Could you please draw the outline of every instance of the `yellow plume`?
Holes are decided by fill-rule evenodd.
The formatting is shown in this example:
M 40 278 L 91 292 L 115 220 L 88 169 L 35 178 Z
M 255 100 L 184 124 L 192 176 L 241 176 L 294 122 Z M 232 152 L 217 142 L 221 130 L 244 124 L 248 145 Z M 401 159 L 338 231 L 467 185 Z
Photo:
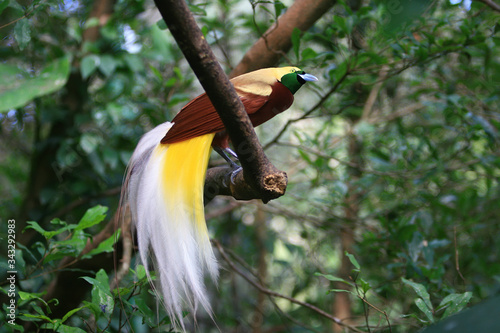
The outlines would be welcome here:
M 182 312 L 183 306 L 188 305 L 194 315 L 199 304 L 211 315 L 211 309 L 206 293 L 203 280 L 203 270 L 208 270 L 213 280 L 217 280 L 218 266 L 210 242 L 204 215 L 203 194 L 205 175 L 214 134 L 209 134 L 172 144 L 163 144 L 159 143 L 172 124 L 166 122 L 145 135 L 139 143 L 131 159 L 127 179 L 127 192 L 137 231 L 139 254 L 142 263 L 149 272 L 148 254 L 154 253 L 154 265 L 159 277 L 157 286 L 163 296 L 163 304 L 175 326 L 184 328 Z

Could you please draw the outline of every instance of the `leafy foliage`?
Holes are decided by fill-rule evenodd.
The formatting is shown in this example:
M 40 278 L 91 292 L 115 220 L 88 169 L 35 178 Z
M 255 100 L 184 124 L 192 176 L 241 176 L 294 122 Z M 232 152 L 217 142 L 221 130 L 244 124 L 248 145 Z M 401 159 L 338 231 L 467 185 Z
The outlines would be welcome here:
M 154 327 L 169 323 L 166 318 L 159 324 L 153 321 L 154 311 L 144 302 L 143 298 L 148 298 L 147 288 L 149 283 L 143 266 L 138 266 L 136 270 L 130 270 L 130 279 L 128 287 L 111 290 L 110 285 L 113 280 L 109 277 L 105 270 L 101 269 L 95 273 L 89 272 L 82 272 L 82 278 L 92 286 L 91 295 L 91 301 L 82 301 L 84 305 L 70 310 L 61 318 L 53 318 L 50 304 L 58 305 L 58 299 L 44 300 L 45 291 L 36 293 L 37 285 L 28 281 L 35 281 L 40 278 L 53 276 L 56 271 L 71 267 L 72 262 L 66 262 L 63 267 L 61 259 L 71 257 L 78 259 L 91 259 L 99 254 L 113 252 L 115 243 L 119 237 L 119 230 L 86 254 L 82 252 L 92 235 L 83 231 L 99 224 L 105 219 L 107 208 L 102 206 L 95 206 L 87 211 L 78 224 L 68 224 L 58 219 L 53 220 L 50 224 L 59 227 L 52 231 L 44 230 L 37 222 L 30 222 L 28 228 L 34 229 L 44 238 L 46 242 L 36 242 L 31 249 L 22 246 L 16 253 L 18 276 L 26 283 L 23 287 L 24 291 L 18 291 L 19 298 L 16 310 L 18 322 L 34 322 L 39 329 L 51 329 L 56 332 L 86 332 L 88 327 L 82 324 L 88 321 L 96 321 L 98 331 L 117 330 L 116 323 L 112 323 L 113 314 L 120 309 L 125 310 L 127 317 L 131 318 L 137 315 Z M 7 302 L 3 306 L 2 321 L 7 324 Z M 22 325 L 11 326 L 25 332 Z M 6 290 L 1 290 L 7 295 Z
M 301 301 L 294 303 L 275 294 L 265 298 L 231 269 L 222 272 L 220 284 L 209 289 L 221 331 L 277 330 L 326 332 L 333 329 L 331 320 L 297 303 L 304 302 L 330 313 L 340 293 L 348 296 L 352 318 L 347 324 L 361 331 L 409 332 L 439 321 L 460 318 L 456 313 L 496 293 L 500 279 L 499 176 L 499 43 L 498 14 L 480 2 L 453 4 L 447 1 L 376 1 L 358 3 L 339 1 L 308 31 L 293 30 L 291 51 L 284 55 L 283 65 L 296 65 L 321 78 L 320 82 L 298 92 L 293 109 L 256 129 L 270 159 L 289 175 L 287 195 L 266 205 L 253 202 L 240 204 L 219 197 L 206 207 L 212 235 L 229 254 L 229 258 L 249 279 L 274 292 Z M 169 319 L 156 311 L 154 297 L 147 286 L 144 269 L 138 265 L 114 288 L 115 268 L 81 269 L 80 279 L 86 282 L 90 292 L 81 303 L 55 318 L 51 312 L 58 299 L 43 299 L 51 281 L 72 266 L 60 266 L 65 263 L 93 262 L 113 251 L 118 232 L 86 253 L 82 252 L 91 238 L 105 228 L 107 208 L 114 213 L 126 164 L 140 136 L 158 124 L 171 119 L 184 104 L 202 91 L 167 30 L 162 30 L 146 1 L 117 1 L 104 22 L 92 16 L 93 1 L 32 1 L 27 7 L 13 0 L 0 3 L 0 33 L 2 37 L 0 72 L 0 148 L 1 192 L 0 217 L 16 220 L 16 266 L 18 270 L 18 311 L 17 330 L 31 321 L 36 326 L 63 332 L 100 331 L 169 329 Z M 190 2 L 191 8 L 222 64 L 230 71 L 245 52 L 287 8 L 289 2 L 224 0 L 208 3 Z M 197 324 L 200 331 L 217 331 L 211 319 L 201 315 Z M 7 239 L 7 223 L 0 223 L 0 238 Z M 221 266 L 232 267 L 221 258 Z

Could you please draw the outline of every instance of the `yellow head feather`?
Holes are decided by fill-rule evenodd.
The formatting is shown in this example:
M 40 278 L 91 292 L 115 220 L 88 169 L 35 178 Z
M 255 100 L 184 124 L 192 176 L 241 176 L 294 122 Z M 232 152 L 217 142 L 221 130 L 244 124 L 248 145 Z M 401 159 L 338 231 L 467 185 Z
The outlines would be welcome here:
M 269 96 L 272 91 L 272 86 L 275 82 L 280 80 L 284 75 L 291 72 L 300 71 L 300 69 L 296 67 L 286 67 L 266 68 L 250 72 L 239 76 L 232 79 L 231 81 L 236 88 L 244 92 L 264 96 Z

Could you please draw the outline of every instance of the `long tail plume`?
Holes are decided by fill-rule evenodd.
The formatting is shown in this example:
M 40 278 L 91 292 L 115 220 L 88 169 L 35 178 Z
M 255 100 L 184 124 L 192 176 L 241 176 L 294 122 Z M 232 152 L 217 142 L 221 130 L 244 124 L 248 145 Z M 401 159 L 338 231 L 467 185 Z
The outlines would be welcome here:
M 211 315 L 211 309 L 203 281 L 203 273 L 206 269 L 215 282 L 218 274 L 218 266 L 210 243 L 204 215 L 203 200 L 203 188 L 213 134 L 205 135 L 173 144 L 161 144 L 160 141 L 173 124 L 165 122 L 144 135 L 141 139 L 130 161 L 125 183 L 126 192 L 134 225 L 137 233 L 139 253 L 142 264 L 146 267 L 146 272 L 150 267 L 148 257 L 151 257 L 159 278 L 158 286 L 163 296 L 163 304 L 175 327 L 184 328 L 182 309 L 186 304 L 194 314 L 199 304 Z

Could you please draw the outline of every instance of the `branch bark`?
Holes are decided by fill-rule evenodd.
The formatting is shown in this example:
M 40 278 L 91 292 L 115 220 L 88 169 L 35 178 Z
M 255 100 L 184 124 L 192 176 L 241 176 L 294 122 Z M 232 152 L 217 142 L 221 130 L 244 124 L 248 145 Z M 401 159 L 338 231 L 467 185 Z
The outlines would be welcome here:
M 244 56 L 240 62 L 229 75 L 233 77 L 258 69 L 273 66 L 277 64 L 279 60 L 292 46 L 291 37 L 294 29 L 297 28 L 303 31 L 307 30 L 337 2 L 334 0 L 296 0 L 288 9 L 277 21 L 274 25 L 269 28 Z
M 475 0 L 481 2 L 486 5 L 493 9 L 494 10 L 498 12 L 500 12 L 500 5 L 499 5 L 495 2 L 491 0 Z
M 224 124 L 243 168 L 243 172 L 237 173 L 234 179 L 235 185 L 245 182 L 250 186 L 244 186 L 246 190 L 250 188 L 253 192 L 253 198 L 260 198 L 264 203 L 279 197 L 285 193 L 287 182 L 286 173 L 277 169 L 267 158 L 257 138 L 253 127 L 242 103 L 228 78 L 216 59 L 191 13 L 185 1 L 173 0 L 154 0 L 164 20 L 178 44 L 185 57 L 202 85 Z

